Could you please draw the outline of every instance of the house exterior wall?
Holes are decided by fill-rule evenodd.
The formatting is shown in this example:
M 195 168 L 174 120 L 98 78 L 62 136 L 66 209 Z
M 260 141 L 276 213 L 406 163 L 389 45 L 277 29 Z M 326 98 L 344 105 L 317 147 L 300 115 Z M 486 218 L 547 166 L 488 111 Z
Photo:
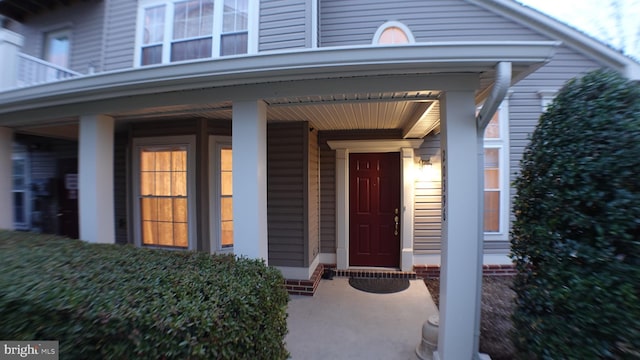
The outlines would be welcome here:
M 311 0 L 260 0 L 259 51 L 279 50 L 311 47 L 311 29 L 312 4 Z
M 441 222 L 442 206 L 442 190 L 440 173 L 435 169 L 441 166 L 440 151 L 440 135 L 432 135 L 427 136 L 421 147 L 416 151 L 416 155 L 421 159 L 429 159 L 432 164 L 432 169 L 433 173 L 421 173 L 416 176 L 414 199 L 414 245 L 413 243 L 414 254 L 436 254 L 440 252 L 441 244 L 442 226 Z
M 106 12 L 104 27 L 105 38 L 103 46 L 104 58 L 104 70 L 106 71 L 129 68 L 133 67 L 134 60 L 136 25 L 138 2 L 129 0 L 105 0 Z
M 44 42 L 46 33 L 69 28 L 71 32 L 70 69 L 82 73 L 88 73 L 90 65 L 94 67 L 96 71 L 101 71 L 103 67 L 103 55 L 102 51 L 103 37 L 103 27 L 105 16 L 105 5 L 108 1 L 93 1 L 89 2 L 79 2 L 69 6 L 59 6 L 53 10 L 36 15 L 27 18 L 22 27 L 22 32 L 25 38 L 24 45 L 22 52 L 35 57 L 42 58 L 44 54 Z
M 308 124 L 303 121 L 293 123 L 283 123 L 269 124 L 267 128 L 267 194 L 268 242 L 269 264 L 277 266 L 298 267 L 308 266 L 309 233 L 308 228 L 308 209 L 305 204 L 305 199 L 308 195 L 308 170 L 307 165 L 308 151 Z
M 545 37 L 522 25 L 465 1 L 457 0 L 430 0 L 427 5 L 423 0 L 405 0 L 400 3 L 393 3 L 383 0 L 324 0 L 320 2 L 319 17 L 319 42 L 321 47 L 371 44 L 374 35 L 379 26 L 388 21 L 393 20 L 401 22 L 411 30 L 417 42 L 442 41 L 481 41 L 504 40 L 550 40 Z
M 320 197 L 319 176 L 319 161 L 318 132 L 312 128 L 308 128 L 308 152 L 307 189 L 307 197 L 306 202 L 307 206 L 308 236 L 307 264 L 304 266 L 309 266 L 318 255 L 320 250 L 320 229 L 319 224 L 320 208 L 319 195 Z

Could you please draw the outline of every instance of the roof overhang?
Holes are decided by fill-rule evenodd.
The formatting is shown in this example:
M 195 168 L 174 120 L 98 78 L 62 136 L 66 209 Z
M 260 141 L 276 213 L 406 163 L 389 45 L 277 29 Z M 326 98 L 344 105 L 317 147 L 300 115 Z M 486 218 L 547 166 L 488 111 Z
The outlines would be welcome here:
M 118 111 L 163 105 L 196 104 L 243 99 L 259 99 L 306 95 L 323 95 L 338 92 L 356 92 L 370 91 L 373 85 L 381 91 L 438 90 L 478 90 L 478 74 L 492 72 L 497 63 L 505 61 L 513 63 L 513 79 L 521 79 L 550 60 L 560 43 L 554 41 L 530 42 L 465 42 L 425 43 L 388 47 L 370 46 L 325 48 L 266 53 L 129 69 L 103 73 L 7 91 L 0 93 L 0 127 L 42 123 L 51 120 L 89 114 L 108 114 Z

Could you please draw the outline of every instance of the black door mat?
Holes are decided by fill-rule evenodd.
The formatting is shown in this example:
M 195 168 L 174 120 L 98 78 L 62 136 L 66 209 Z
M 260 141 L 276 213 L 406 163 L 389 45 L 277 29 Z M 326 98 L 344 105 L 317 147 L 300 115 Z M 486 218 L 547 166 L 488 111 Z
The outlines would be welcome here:
M 349 284 L 354 288 L 365 292 L 381 294 L 388 294 L 402 291 L 407 289 L 410 284 L 409 279 L 401 278 L 363 278 L 351 277 L 349 280 Z

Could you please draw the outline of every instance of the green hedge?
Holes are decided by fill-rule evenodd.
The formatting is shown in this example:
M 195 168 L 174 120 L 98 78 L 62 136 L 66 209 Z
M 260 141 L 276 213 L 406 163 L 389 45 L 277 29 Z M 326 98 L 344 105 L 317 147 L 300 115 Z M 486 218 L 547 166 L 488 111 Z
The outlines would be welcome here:
M 262 261 L 190 252 L 141 249 L 128 246 L 88 244 L 80 241 L 52 236 L 0 231 L 0 339 L 21 340 L 60 340 L 60 357 L 65 359 L 285 359 L 288 355 L 284 345 L 288 296 L 283 285 L 284 279 L 278 270 L 266 267 Z
M 640 85 L 626 80 L 616 73 L 596 71 L 569 82 L 542 116 L 521 162 L 522 171 L 515 183 L 517 193 L 514 203 L 515 220 L 512 232 L 512 255 L 518 271 L 514 284 L 517 297 L 513 318 L 515 331 L 514 343 L 524 357 L 544 359 L 640 359 Z

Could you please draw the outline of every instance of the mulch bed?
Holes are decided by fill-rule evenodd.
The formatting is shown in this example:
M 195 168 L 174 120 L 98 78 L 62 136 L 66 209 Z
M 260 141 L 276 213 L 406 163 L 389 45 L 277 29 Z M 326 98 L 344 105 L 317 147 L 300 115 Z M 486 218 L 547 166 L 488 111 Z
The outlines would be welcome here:
M 512 276 L 483 276 L 481 319 L 480 352 L 489 354 L 492 360 L 510 360 L 515 358 L 515 350 L 510 339 L 510 332 L 512 328 L 511 318 L 511 314 L 513 310 L 515 293 L 511 288 L 513 280 Z M 439 279 L 424 279 L 425 283 L 436 305 L 439 306 Z

